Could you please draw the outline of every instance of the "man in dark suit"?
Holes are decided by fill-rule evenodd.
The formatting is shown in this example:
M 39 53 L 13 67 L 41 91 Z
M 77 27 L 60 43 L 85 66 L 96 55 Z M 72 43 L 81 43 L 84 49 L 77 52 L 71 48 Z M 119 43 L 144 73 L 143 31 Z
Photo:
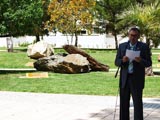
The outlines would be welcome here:
M 140 36 L 140 31 L 138 27 L 136 26 L 131 28 L 130 28 L 128 32 L 129 41 L 124 43 L 120 44 L 118 49 L 115 61 L 115 65 L 121 68 L 120 71 L 120 79 L 119 83 L 120 91 L 120 120 L 129 120 L 130 118 L 129 114 L 130 100 L 130 95 L 132 96 L 134 108 L 134 120 L 143 120 L 143 104 L 142 99 L 143 95 L 143 91 L 145 80 L 145 67 L 148 67 L 152 65 L 151 57 L 151 53 L 149 48 L 148 45 L 142 42 L 138 41 L 138 40 Z M 138 53 L 139 52 L 140 53 L 138 57 L 137 55 L 132 61 L 128 55 L 127 57 L 126 51 L 132 51 L 132 53 L 136 52 Z

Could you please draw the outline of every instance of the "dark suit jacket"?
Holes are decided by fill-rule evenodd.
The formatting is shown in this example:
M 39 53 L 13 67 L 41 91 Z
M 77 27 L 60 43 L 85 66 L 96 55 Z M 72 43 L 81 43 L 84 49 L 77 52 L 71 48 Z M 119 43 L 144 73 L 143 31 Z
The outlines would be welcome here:
M 140 50 L 140 56 L 142 59 L 140 63 L 139 63 L 135 61 L 133 61 L 133 73 L 134 81 L 133 79 L 132 83 L 135 88 L 142 89 L 144 88 L 145 78 L 145 67 L 148 67 L 152 65 L 151 57 L 151 53 L 149 48 L 147 44 L 143 43 L 138 41 L 136 46 L 136 50 Z M 121 88 L 124 88 L 126 84 L 127 79 L 128 71 L 129 62 L 123 63 L 122 61 L 123 55 L 124 57 L 126 53 L 126 49 L 130 49 L 130 47 L 129 42 L 124 42 L 126 43 L 123 43 L 119 45 L 119 49 L 118 49 L 115 61 L 115 65 L 121 68 L 120 71 L 120 84 L 119 84 Z

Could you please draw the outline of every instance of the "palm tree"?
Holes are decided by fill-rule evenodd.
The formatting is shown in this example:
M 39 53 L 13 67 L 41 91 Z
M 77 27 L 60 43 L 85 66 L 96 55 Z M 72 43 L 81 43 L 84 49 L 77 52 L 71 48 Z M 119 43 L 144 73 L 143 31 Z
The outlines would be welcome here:
M 98 19 L 101 20 L 106 21 L 105 23 L 106 33 L 112 33 L 112 35 L 113 35 L 115 39 L 115 45 L 117 50 L 118 46 L 118 40 L 117 36 L 120 32 L 126 25 L 125 24 L 121 25 L 118 24 L 120 23 L 122 19 L 118 17 L 120 16 L 119 15 L 123 13 L 123 11 L 127 8 L 132 4 L 135 4 L 136 2 L 136 0 L 97 0 L 96 9 L 98 13 Z
M 140 27 L 141 29 L 141 34 L 145 36 L 146 38 L 146 42 L 149 46 L 150 44 L 150 40 L 152 40 L 153 35 L 158 34 L 159 36 L 160 26 L 160 21 L 159 23 L 160 15 L 160 2 L 157 0 L 157 1 L 151 4 L 144 5 L 138 4 L 135 6 L 131 6 L 130 9 L 129 9 L 122 14 L 124 15 L 121 15 L 121 17 L 123 20 L 123 24 L 126 24 L 130 26 L 131 25 L 136 25 Z

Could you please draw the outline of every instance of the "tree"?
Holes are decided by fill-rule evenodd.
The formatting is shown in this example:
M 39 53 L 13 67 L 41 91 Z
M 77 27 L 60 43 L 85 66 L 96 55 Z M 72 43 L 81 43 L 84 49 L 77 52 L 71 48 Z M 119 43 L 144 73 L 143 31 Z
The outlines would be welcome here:
M 98 13 L 98 19 L 101 20 L 106 21 L 106 33 L 111 32 L 115 39 L 115 43 L 116 49 L 118 48 L 118 44 L 117 35 L 126 25 L 124 24 L 119 25 L 120 21 L 122 20 L 119 16 L 119 14 L 122 14 L 125 9 L 126 9 L 132 4 L 136 3 L 136 0 L 97 0 L 96 8 Z
M 79 45 L 78 44 L 78 31 L 83 30 L 81 29 L 86 29 L 90 31 L 91 31 L 93 19 L 91 12 L 92 14 L 92 8 L 95 4 L 94 0 L 58 0 L 52 0 L 49 5 L 48 10 L 49 16 L 50 14 L 50 19 L 47 23 L 47 28 L 48 26 L 51 31 L 54 29 L 58 29 L 58 31 L 62 32 L 62 33 L 75 35 L 75 46 Z
M 153 40 L 154 43 L 154 40 L 157 46 L 157 37 L 159 37 L 160 33 L 160 25 L 159 21 L 160 17 L 160 2 L 158 0 L 154 3 L 145 5 L 146 4 L 141 5 L 139 4 L 135 6 L 133 6 L 125 12 L 121 16 L 123 19 L 124 24 L 132 25 L 136 25 L 140 27 L 141 29 L 141 34 L 145 36 L 146 37 L 146 41 L 149 46 L 150 44 L 150 40 Z
M 45 22 L 43 18 L 44 14 L 42 0 L 5 0 L 1 0 L 0 5 L 0 12 L 1 10 L 0 19 L 0 32 L 2 36 L 19 36 L 30 35 L 36 35 L 38 40 L 40 38 L 37 36 L 44 34 L 43 23 Z

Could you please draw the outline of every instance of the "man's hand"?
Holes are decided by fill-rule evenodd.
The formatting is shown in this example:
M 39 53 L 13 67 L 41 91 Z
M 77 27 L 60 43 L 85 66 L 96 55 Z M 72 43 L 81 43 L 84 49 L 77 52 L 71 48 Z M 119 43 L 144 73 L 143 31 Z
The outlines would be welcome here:
M 139 63 L 141 61 L 141 57 L 135 57 L 135 59 L 134 60 Z
M 122 61 L 124 62 L 128 62 L 129 60 L 130 59 L 126 56 L 123 56 Z

